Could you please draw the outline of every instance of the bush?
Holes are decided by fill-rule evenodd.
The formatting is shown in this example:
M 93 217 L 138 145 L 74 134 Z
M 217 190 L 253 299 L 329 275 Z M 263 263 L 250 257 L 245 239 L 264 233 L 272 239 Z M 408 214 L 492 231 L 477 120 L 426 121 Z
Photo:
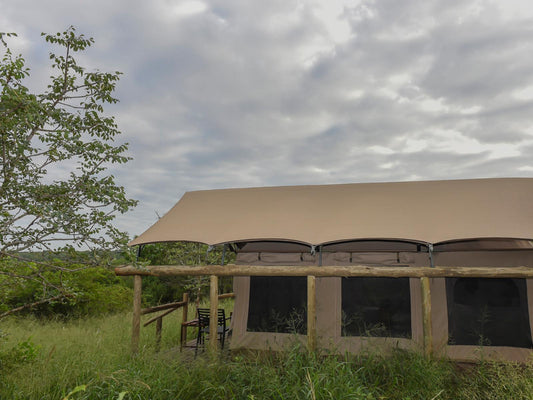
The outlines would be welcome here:
M 36 346 L 31 340 L 31 337 L 26 340 L 18 343 L 13 347 L 5 351 L 0 352 L 0 372 L 6 372 L 11 370 L 21 364 L 29 362 L 34 360 L 38 355 L 40 351 L 40 346 Z
M 75 265 L 62 267 L 67 270 L 42 272 L 43 277 L 50 283 L 61 282 L 61 286 L 66 288 L 74 295 L 63 300 L 44 303 L 22 311 L 23 313 L 43 317 L 57 316 L 64 317 L 77 317 L 91 315 L 99 315 L 129 309 L 131 305 L 132 291 L 121 279 L 116 276 L 112 270 L 104 267 L 95 267 L 79 268 Z M 21 279 L 12 282 L 0 295 L 0 312 L 10 310 L 26 304 L 31 304 L 40 300 L 43 295 L 43 287 L 38 281 Z M 19 269 L 19 275 L 29 275 L 34 272 L 29 270 L 31 267 L 21 265 Z M 50 297 L 60 294 L 51 291 L 46 295 Z
M 77 316 L 94 315 L 98 315 L 116 312 L 130 309 L 132 302 L 132 290 L 125 285 L 121 279 L 114 274 L 114 271 L 101 267 L 96 268 L 90 268 L 78 271 L 68 276 L 68 283 L 73 289 L 77 296 L 67 303 L 63 303 L 55 305 L 51 305 L 49 312 L 55 314 Z

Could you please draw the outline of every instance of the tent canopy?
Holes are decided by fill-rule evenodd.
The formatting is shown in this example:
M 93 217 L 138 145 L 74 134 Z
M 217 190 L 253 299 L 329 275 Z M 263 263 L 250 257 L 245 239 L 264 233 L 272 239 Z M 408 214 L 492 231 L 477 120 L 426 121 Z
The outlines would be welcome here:
M 494 238 L 533 239 L 533 178 L 499 178 L 489 179 L 380 183 L 365 183 L 330 185 L 294 186 L 214 190 L 187 192 L 172 209 L 146 231 L 129 243 L 129 246 L 160 242 L 184 241 L 199 242 L 211 245 L 248 241 L 286 241 L 314 245 L 353 240 L 400 240 L 433 244 L 451 241 Z

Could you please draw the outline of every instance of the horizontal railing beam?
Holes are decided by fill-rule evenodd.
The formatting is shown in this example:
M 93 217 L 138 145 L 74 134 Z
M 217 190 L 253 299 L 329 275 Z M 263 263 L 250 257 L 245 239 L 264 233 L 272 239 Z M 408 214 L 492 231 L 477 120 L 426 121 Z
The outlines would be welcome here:
M 182 301 L 180 302 L 169 303 L 165 304 L 151 307 L 142 309 L 141 312 L 142 315 L 148 314 L 169 309 L 176 309 L 187 305 L 189 303 Z
M 171 309 L 157 316 L 155 316 L 143 324 L 144 328 L 145 327 L 158 320 L 159 319 L 161 319 L 167 315 L 175 311 L 177 309 L 175 308 L 173 309 Z
M 151 266 L 138 268 L 133 266 L 126 266 L 114 268 L 117 276 L 133 276 L 138 275 L 166 277 L 164 276 L 203 275 L 230 276 L 305 276 L 328 277 L 391 277 L 395 278 L 410 277 L 415 278 L 460 277 L 495 278 L 533 278 L 533 268 L 527 267 L 456 267 L 438 266 L 433 268 L 427 267 L 393 266 L 366 266 L 362 265 L 344 266 L 282 266 L 230 265 L 220 266 L 216 265 L 194 266 Z

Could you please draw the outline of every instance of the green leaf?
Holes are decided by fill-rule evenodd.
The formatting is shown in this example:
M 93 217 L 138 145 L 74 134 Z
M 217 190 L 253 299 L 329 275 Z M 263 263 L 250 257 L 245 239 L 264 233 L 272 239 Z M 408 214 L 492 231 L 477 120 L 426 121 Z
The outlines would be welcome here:
M 63 398 L 63 400 L 67 400 L 74 394 L 83 391 L 85 391 L 87 386 L 85 385 L 81 385 L 76 387 L 75 387 L 72 391 L 68 393 L 66 397 Z
M 124 392 L 119 393 L 119 395 L 117 399 L 118 400 L 123 400 L 125 396 L 128 392 L 126 391 L 122 391 Z

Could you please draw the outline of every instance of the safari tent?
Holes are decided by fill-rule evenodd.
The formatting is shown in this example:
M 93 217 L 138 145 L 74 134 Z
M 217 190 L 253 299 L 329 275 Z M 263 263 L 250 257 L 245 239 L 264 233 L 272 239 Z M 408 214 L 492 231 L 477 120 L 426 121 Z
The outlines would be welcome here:
M 231 349 L 280 349 L 295 340 L 313 340 L 313 346 L 332 352 L 356 352 L 376 347 L 422 349 L 458 360 L 474 360 L 480 357 L 524 361 L 532 355 L 533 284 L 533 179 L 527 178 L 490 179 L 272 187 L 187 192 L 172 209 L 145 232 L 131 242 L 131 246 L 160 242 L 186 241 L 225 246 L 236 252 L 236 265 L 195 270 L 195 274 L 234 275 L 235 308 L 233 312 Z M 121 274 L 143 274 L 128 266 Z M 186 269 L 176 267 L 175 274 L 186 274 Z M 168 267 L 164 274 L 173 274 L 174 268 Z M 154 266 L 151 274 L 159 274 Z

